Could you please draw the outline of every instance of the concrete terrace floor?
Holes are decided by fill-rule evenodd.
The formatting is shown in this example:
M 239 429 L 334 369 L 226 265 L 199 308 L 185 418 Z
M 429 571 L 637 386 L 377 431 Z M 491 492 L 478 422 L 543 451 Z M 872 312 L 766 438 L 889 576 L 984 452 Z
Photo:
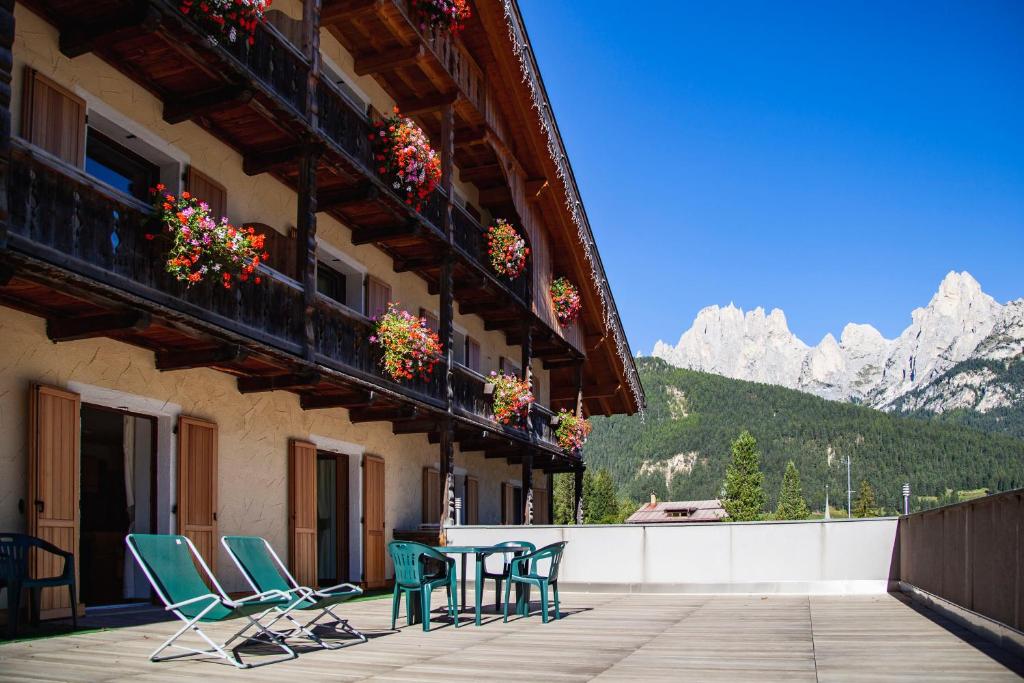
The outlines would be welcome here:
M 171 622 L 158 622 L 55 637 L 0 644 L 0 681 L 202 681 L 439 680 L 513 680 L 574 681 L 578 680 L 811 681 L 1018 681 L 1024 662 L 929 612 L 912 606 L 896 595 L 846 597 L 598 594 L 565 593 L 562 620 L 543 625 L 538 615 L 504 624 L 493 613 L 485 614 L 483 625 L 453 629 L 436 611 L 434 630 L 425 634 L 419 626 L 390 631 L 390 599 L 352 603 L 342 612 L 371 639 L 333 652 L 301 646 L 299 659 L 244 671 L 202 658 L 162 663 L 149 663 L 148 654 L 173 631 Z M 115 615 L 87 620 L 89 625 L 115 624 L 139 617 Z M 253 650 L 249 660 L 257 663 L 262 655 Z M 221 625 L 209 630 L 220 635 L 227 630 Z

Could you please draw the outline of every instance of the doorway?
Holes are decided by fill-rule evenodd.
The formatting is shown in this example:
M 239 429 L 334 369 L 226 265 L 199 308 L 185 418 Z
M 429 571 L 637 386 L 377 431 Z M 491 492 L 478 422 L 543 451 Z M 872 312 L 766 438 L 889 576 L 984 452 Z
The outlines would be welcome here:
M 347 455 L 318 451 L 317 456 L 317 581 L 322 588 L 349 581 L 349 459 Z
M 151 600 L 149 583 L 125 548 L 124 538 L 127 533 L 150 533 L 156 529 L 156 420 L 150 417 L 83 403 L 81 411 L 80 528 L 80 593 L 82 602 L 90 606 L 119 604 Z

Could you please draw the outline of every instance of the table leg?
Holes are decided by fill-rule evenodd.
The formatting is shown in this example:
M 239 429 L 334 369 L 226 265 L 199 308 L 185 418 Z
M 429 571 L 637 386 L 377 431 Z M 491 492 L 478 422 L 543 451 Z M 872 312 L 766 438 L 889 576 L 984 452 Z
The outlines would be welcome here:
M 461 553 L 461 609 L 463 612 L 466 608 L 466 591 L 467 557 L 467 553 Z
M 482 576 L 484 559 L 480 554 L 476 555 L 475 588 L 475 623 L 478 627 L 482 622 L 481 616 L 482 602 L 482 593 L 483 589 L 482 582 Z

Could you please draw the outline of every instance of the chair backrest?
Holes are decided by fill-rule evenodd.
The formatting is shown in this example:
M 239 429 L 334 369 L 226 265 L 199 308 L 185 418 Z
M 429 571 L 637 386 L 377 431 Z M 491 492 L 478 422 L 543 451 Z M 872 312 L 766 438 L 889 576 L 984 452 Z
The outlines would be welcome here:
M 567 543 L 566 541 L 551 544 L 540 549 L 526 556 L 530 559 L 535 571 L 541 560 L 549 559 L 550 563 L 547 578 L 552 581 L 556 581 L 558 577 L 559 568 L 564 549 Z
M 19 533 L 0 533 L 0 579 L 7 581 L 19 581 L 28 577 L 28 562 L 29 536 Z
M 502 564 L 500 568 L 503 569 L 508 566 L 512 559 L 512 550 L 507 553 L 496 553 L 493 555 L 488 555 L 484 560 L 485 567 L 491 572 L 493 565 L 490 560 L 495 557 L 501 560 Z M 535 544 L 525 541 L 507 541 L 494 544 L 494 547 L 527 548 L 528 553 L 533 553 L 536 549 Z
M 126 543 L 155 590 L 164 602 L 169 605 L 214 592 L 207 585 L 202 578 L 196 565 L 200 564 L 216 590 L 222 597 L 226 597 L 207 566 L 187 537 L 177 535 L 129 534 L 126 538 Z
M 423 566 L 423 560 L 428 557 L 446 563 L 446 557 L 431 547 L 420 543 L 408 541 L 391 541 L 388 546 L 388 551 L 392 559 L 395 571 L 395 581 L 399 586 L 408 587 L 417 587 L 422 585 L 424 577 Z
M 288 591 L 298 586 L 267 541 L 261 537 L 251 536 L 225 536 L 221 539 L 223 545 L 255 592 L 261 593 L 273 590 Z

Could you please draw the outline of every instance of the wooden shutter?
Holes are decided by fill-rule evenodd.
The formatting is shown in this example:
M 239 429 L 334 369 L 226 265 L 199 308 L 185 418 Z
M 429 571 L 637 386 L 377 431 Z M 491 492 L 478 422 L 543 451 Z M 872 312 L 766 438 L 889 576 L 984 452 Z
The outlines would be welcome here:
M 199 200 L 204 201 L 209 205 L 210 214 L 218 223 L 220 218 L 227 215 L 227 195 L 225 187 L 208 176 L 197 170 L 191 164 L 188 169 L 186 181 L 188 191 Z
M 545 488 L 534 488 L 533 493 L 533 520 L 534 524 L 550 524 L 549 509 L 549 491 Z
M 466 337 L 466 366 L 477 373 L 481 372 L 481 352 L 480 345 L 476 340 L 471 337 Z
M 317 585 L 317 452 L 314 444 L 298 440 L 291 440 L 289 446 L 289 567 L 299 585 L 311 587 Z
M 215 571 L 217 551 L 217 517 L 218 431 L 217 424 L 181 415 L 178 426 L 177 512 L 178 532 L 191 540 L 212 571 Z
M 472 525 L 479 524 L 479 482 L 476 477 L 466 476 L 466 489 L 465 500 L 463 506 L 464 520 L 465 524 Z
M 366 454 L 363 458 L 363 540 L 364 584 L 369 588 L 382 588 L 385 584 L 385 555 L 386 551 L 385 514 L 385 469 L 383 459 L 378 456 Z
M 422 485 L 422 523 L 427 524 L 438 524 L 441 516 L 440 487 L 440 474 L 438 470 L 427 467 L 423 468 Z
M 22 123 L 22 134 L 27 141 L 77 167 L 84 167 L 86 127 L 86 104 L 84 100 L 27 66 L 25 72 Z
M 28 487 L 28 533 L 49 542 L 66 551 L 74 553 L 76 574 L 80 566 L 79 543 L 80 429 L 80 397 L 76 394 L 52 387 L 34 384 L 30 387 Z M 48 617 L 70 616 L 70 602 L 66 587 L 42 589 L 40 611 Z M 39 578 L 59 575 L 63 569 L 63 558 L 34 550 L 30 557 L 30 573 Z
M 368 275 L 366 282 L 366 292 L 367 302 L 365 314 L 369 317 L 375 317 L 385 312 L 388 304 L 391 300 L 391 287 L 386 283 L 373 276 Z
M 426 309 L 421 307 L 420 310 L 420 317 L 424 319 L 431 330 L 435 332 L 439 332 L 439 318 Z

